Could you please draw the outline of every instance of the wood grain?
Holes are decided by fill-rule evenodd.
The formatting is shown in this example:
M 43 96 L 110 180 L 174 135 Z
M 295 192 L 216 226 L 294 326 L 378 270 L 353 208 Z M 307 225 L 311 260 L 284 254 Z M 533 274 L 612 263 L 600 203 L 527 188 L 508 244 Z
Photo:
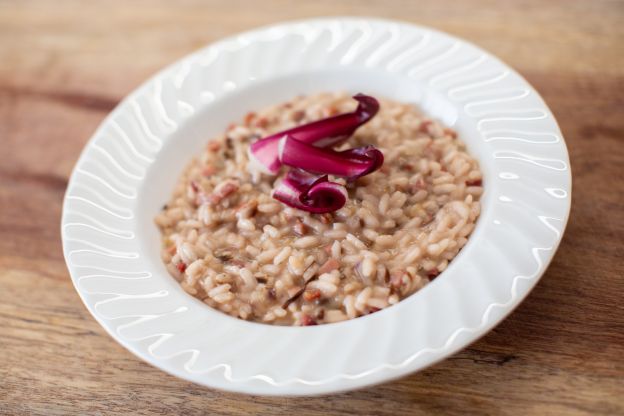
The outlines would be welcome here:
M 296 2 L 283 0 L 243 1 L 95 1 L 0 1 L 0 414 L 311 414 L 510 414 L 568 415 L 624 414 L 624 214 L 624 3 L 620 1 L 456 1 L 414 2 L 405 0 Z M 422 372 L 391 383 L 354 392 L 317 398 L 262 398 L 223 393 L 181 381 L 142 362 L 114 342 L 85 310 L 72 286 L 62 258 L 59 230 L 62 198 L 70 171 L 89 136 L 116 103 L 154 71 L 210 41 L 251 27 L 289 19 L 325 15 L 369 15 L 397 18 L 436 27 L 480 44 L 519 70 L 541 93 L 559 120 L 571 154 L 574 187 L 572 215 L 563 242 L 547 273 L 528 299 L 501 325 L 466 350 Z

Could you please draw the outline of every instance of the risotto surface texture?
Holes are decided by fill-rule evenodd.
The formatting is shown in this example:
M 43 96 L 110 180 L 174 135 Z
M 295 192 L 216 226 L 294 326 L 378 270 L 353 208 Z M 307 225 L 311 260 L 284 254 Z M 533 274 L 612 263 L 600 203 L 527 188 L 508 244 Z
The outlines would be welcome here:
M 231 125 L 225 133 L 210 140 L 202 153 L 189 163 L 179 180 L 170 200 L 155 219 L 162 232 L 162 258 L 170 272 L 187 292 L 214 308 L 241 319 L 279 325 L 310 325 L 336 322 L 372 313 L 396 303 L 420 289 L 441 273 L 466 243 L 480 212 L 479 198 L 483 191 L 482 174 L 476 160 L 468 154 L 455 132 L 422 115 L 414 106 L 380 99 L 380 112 L 337 150 L 372 144 L 384 152 L 385 162 L 381 169 L 350 184 L 338 177 L 329 179 L 347 185 L 349 198 L 344 207 L 331 214 L 313 214 L 290 208 L 272 198 L 271 191 L 276 178 L 248 170 L 248 148 L 251 141 L 294 126 L 355 109 L 357 103 L 346 93 L 324 93 L 295 99 L 248 115 L 239 124 Z

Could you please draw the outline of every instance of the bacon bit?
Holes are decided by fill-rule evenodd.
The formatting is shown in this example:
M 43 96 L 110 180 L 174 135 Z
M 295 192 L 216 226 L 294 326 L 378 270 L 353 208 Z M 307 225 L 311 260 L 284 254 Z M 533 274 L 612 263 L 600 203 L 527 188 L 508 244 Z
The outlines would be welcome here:
M 244 124 L 248 126 L 250 126 L 252 121 L 256 117 L 256 113 L 254 112 L 248 112 L 244 118 Z
M 331 224 L 333 221 L 333 216 L 330 214 L 332 213 L 326 213 L 322 214 L 319 214 L 318 216 L 321 223 L 326 224 Z
M 187 265 L 183 262 L 181 262 L 177 264 L 176 267 L 181 273 L 184 273 L 185 269 L 186 271 Z
M 330 272 L 339 268 L 340 264 L 336 259 L 332 258 L 330 258 L 319 268 L 318 273 L 319 275 Z M 331 245 L 330 248 L 331 250 Z
M 398 270 L 398 271 L 395 270 L 390 273 L 390 284 L 392 288 L 398 289 L 404 284 L 403 279 L 405 275 L 406 277 L 406 272 L 402 270 Z
M 190 184 L 191 189 L 192 187 L 193 192 L 197 193 L 199 190 L 200 189 L 196 181 L 191 181 Z
M 425 190 L 427 189 L 427 185 L 424 179 L 420 178 L 414 183 L 409 186 L 409 191 L 413 194 L 414 194 L 420 190 Z
M 303 314 L 301 318 L 301 322 L 302 326 L 308 326 L 317 325 L 317 323 L 315 319 L 310 316 L 306 314 Z
M 319 309 L 319 310 L 316 314 L 316 318 L 320 320 L 322 320 L 324 318 L 325 310 L 323 309 Z
M 334 116 L 340 113 L 339 109 L 334 106 L 330 106 L 327 110 L 327 114 L 329 117 Z
M 216 186 L 212 193 L 207 197 L 209 202 L 214 205 L 218 204 L 225 198 L 235 192 L 239 189 L 239 185 L 237 181 L 232 180 L 228 180 L 223 182 Z
M 255 124 L 256 126 L 261 128 L 265 128 L 268 126 L 269 122 L 267 118 L 265 117 L 260 117 L 256 119 Z
M 220 150 L 221 146 L 221 144 L 219 141 L 213 140 L 209 142 L 208 142 L 207 146 L 206 146 L 208 150 L 214 153 L 215 153 Z
M 431 280 L 435 279 L 440 273 L 440 271 L 436 268 L 434 268 L 426 273 L 430 280 Z
M 266 278 L 262 277 L 256 277 L 257 282 L 259 283 L 266 284 L 268 280 Z
M 316 289 L 308 289 L 303 293 L 303 297 L 305 301 L 310 302 L 320 298 L 321 294 L 320 290 Z
M 400 169 L 403 170 L 410 171 L 410 172 L 414 170 L 414 166 L 412 164 L 408 163 L 404 163 L 400 165 Z
M 370 306 L 368 314 L 369 313 L 370 314 L 375 313 L 381 310 L 380 308 L 375 307 L 371 307 Z
M 429 128 L 432 124 L 432 121 L 430 120 L 426 120 L 422 121 L 419 127 L 419 131 L 425 133 L 429 133 Z
M 299 110 L 292 113 L 291 118 L 292 121 L 297 122 L 301 121 L 305 116 L 305 111 Z
M 204 177 L 208 177 L 213 175 L 218 170 L 212 165 L 208 165 L 202 170 L 202 174 Z
M 302 236 L 306 234 L 307 234 L 308 229 L 307 225 L 302 222 L 298 217 L 293 228 L 294 233 L 298 236 Z
M 477 179 L 473 180 L 469 180 L 465 182 L 466 186 L 482 186 L 482 179 Z
M 449 128 L 444 128 L 443 131 L 444 134 L 449 136 L 454 139 L 458 138 L 457 137 L 457 133 L 453 130 Z

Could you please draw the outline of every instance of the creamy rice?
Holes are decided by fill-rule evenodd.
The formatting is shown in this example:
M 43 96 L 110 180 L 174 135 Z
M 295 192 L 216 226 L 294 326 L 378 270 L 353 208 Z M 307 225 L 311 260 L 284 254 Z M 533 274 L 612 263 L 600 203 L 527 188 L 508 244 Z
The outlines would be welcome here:
M 375 312 L 398 302 L 421 288 L 443 271 L 466 243 L 480 212 L 479 198 L 482 193 L 482 175 L 476 160 L 468 154 L 455 132 L 422 115 L 413 106 L 382 99 L 379 113 L 355 133 L 339 150 L 371 144 L 384 152 L 385 162 L 381 169 L 350 184 L 338 177 L 329 179 L 347 185 L 350 197 L 344 207 L 331 214 L 312 214 L 288 207 L 270 197 L 276 178 L 248 172 L 247 150 L 251 141 L 294 126 L 355 109 L 357 103 L 347 95 L 323 93 L 293 100 L 246 116 L 240 124 L 231 125 L 225 133 L 209 141 L 204 151 L 187 166 L 175 189 L 172 198 L 155 220 L 162 232 L 163 243 L 162 258 L 170 272 L 187 292 L 214 308 L 241 319 L 281 325 L 311 325 L 341 321 Z

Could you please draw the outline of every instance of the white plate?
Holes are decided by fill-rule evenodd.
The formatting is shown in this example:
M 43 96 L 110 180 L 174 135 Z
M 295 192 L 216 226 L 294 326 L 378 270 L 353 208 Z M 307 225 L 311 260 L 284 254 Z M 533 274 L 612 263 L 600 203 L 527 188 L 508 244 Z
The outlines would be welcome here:
M 105 120 L 85 148 L 73 172 L 64 201 L 62 228 L 64 255 L 76 288 L 93 317 L 122 345 L 146 361 L 176 376 L 218 389 L 266 395 L 306 395 L 342 391 L 381 382 L 422 369 L 458 351 L 493 328 L 523 300 L 546 269 L 562 237 L 570 207 L 571 177 L 566 147 L 555 119 L 538 94 L 522 77 L 490 54 L 464 41 L 427 28 L 390 21 L 356 18 L 332 18 L 287 23 L 244 33 L 213 44 L 164 69 L 127 97 Z M 247 112 L 302 94 L 328 90 L 362 92 L 411 103 L 456 129 L 481 164 L 485 176 L 482 214 L 468 243 L 443 274 L 425 288 L 395 306 L 355 320 L 313 327 L 282 327 L 250 323 L 223 315 L 185 293 L 167 272 L 159 257 L 160 237 L 152 219 L 169 196 L 184 165 L 210 138 Z

